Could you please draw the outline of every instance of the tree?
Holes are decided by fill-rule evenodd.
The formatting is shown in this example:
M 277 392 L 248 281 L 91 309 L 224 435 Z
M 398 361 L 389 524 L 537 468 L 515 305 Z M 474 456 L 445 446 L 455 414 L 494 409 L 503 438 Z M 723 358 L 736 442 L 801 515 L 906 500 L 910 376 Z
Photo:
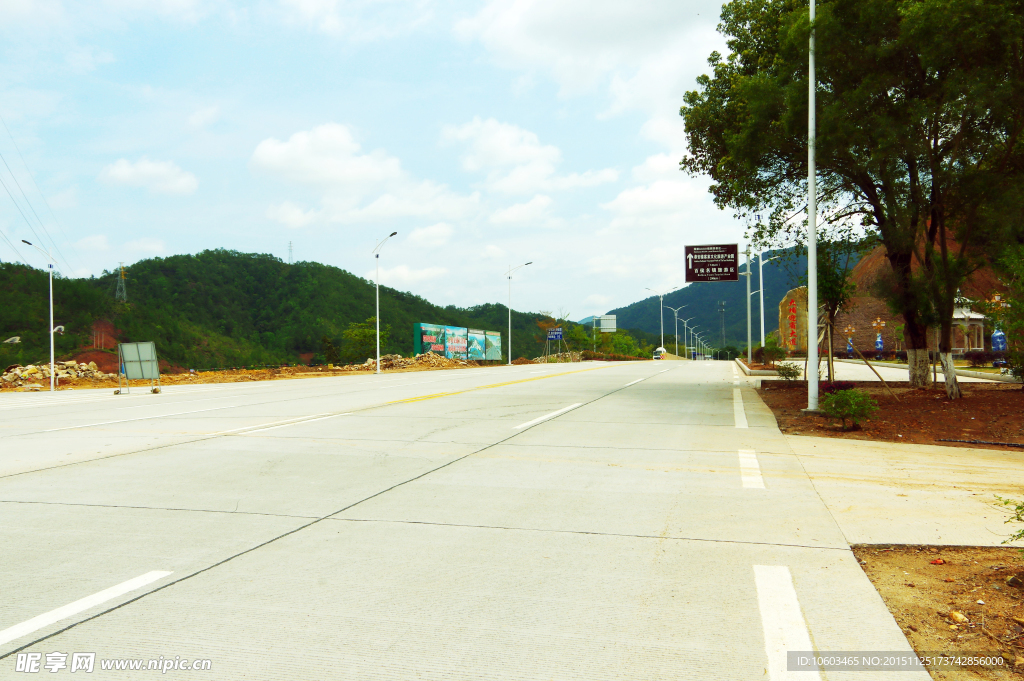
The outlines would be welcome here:
M 357 361 L 364 358 L 374 357 L 376 353 L 377 334 L 376 329 L 376 317 L 370 317 L 364 322 L 351 322 L 342 334 L 345 343 L 344 350 L 345 359 Z M 385 349 L 390 338 L 391 326 L 386 324 L 380 327 L 380 346 Z
M 321 341 L 322 351 L 325 359 L 328 364 L 340 364 L 340 354 L 330 337 L 325 334 L 322 336 Z
M 848 222 L 881 240 L 892 271 L 886 294 L 893 308 L 904 316 L 911 384 L 927 384 L 927 327 L 938 321 L 948 397 L 960 396 L 951 357 L 952 317 L 957 288 L 1020 226 L 1021 176 L 1024 169 L 1021 134 L 1024 128 L 1024 0 L 827 0 L 820 4 L 815 28 L 819 71 L 816 156 L 819 203 L 825 224 Z M 712 75 L 698 78 L 699 91 L 687 92 L 681 114 L 685 119 L 690 153 L 680 164 L 689 173 L 710 175 L 715 202 L 745 218 L 764 211 L 771 219 L 754 230 L 756 241 L 803 240 L 802 226 L 792 220 L 806 209 L 807 48 L 810 26 L 806 3 L 796 0 L 734 0 L 724 7 L 719 30 L 728 36 L 729 57 L 711 54 Z
M 1007 338 L 1007 362 L 1014 377 L 1021 381 L 1024 388 L 1024 245 L 1014 245 L 1008 249 L 999 263 L 1005 276 L 1009 306 L 997 309 L 997 317 Z

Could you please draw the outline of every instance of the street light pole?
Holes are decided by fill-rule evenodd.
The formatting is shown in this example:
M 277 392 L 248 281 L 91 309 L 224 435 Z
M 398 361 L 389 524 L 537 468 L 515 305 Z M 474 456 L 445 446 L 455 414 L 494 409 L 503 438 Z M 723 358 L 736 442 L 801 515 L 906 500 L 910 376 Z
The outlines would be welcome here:
M 765 347 L 765 322 L 764 299 L 764 294 L 765 286 L 763 276 L 763 264 L 778 258 L 782 256 L 774 256 L 764 260 L 764 251 L 758 253 L 759 269 L 760 317 L 761 347 Z
M 668 309 L 672 310 L 674 314 L 675 322 L 674 330 L 675 342 L 675 355 L 679 357 L 678 350 L 678 311 L 687 305 L 683 305 L 677 308 L 668 307 Z
M 54 336 L 53 305 L 53 289 L 52 278 L 55 261 L 49 253 L 36 246 L 29 241 L 21 240 L 26 244 L 31 246 L 47 257 L 50 262 L 48 263 L 49 285 L 49 313 L 50 345 L 50 390 L 52 393 L 55 389 L 55 367 Z
M 747 298 L 746 302 L 747 312 L 747 360 L 748 367 L 752 362 L 752 332 L 751 295 L 751 250 L 749 242 L 745 250 L 746 258 L 746 271 L 744 275 L 746 279 L 746 286 Z
M 530 261 L 514 268 L 510 265 L 509 269 L 506 273 L 508 280 L 508 324 L 509 328 L 508 341 L 508 365 L 512 366 L 512 333 L 511 310 L 511 275 L 519 269 L 533 263 Z
M 699 325 L 694 325 L 689 327 L 690 335 L 690 341 L 692 346 L 695 351 L 696 349 L 696 341 L 697 335 L 695 329 L 700 328 Z M 696 359 L 696 357 L 693 358 Z
M 809 39 L 809 51 L 808 128 L 808 239 L 807 243 L 808 261 L 808 312 L 807 316 L 808 338 L 807 356 L 808 360 L 808 411 L 817 411 L 819 398 L 817 329 L 818 313 L 816 221 L 816 160 L 815 156 L 816 136 L 816 83 L 815 60 L 815 0 L 810 0 L 809 5 L 810 34 Z
M 674 286 L 669 289 L 661 293 L 650 288 L 646 288 L 646 290 L 650 291 L 659 296 L 659 313 L 661 329 L 661 342 L 660 346 L 664 349 L 664 340 L 663 307 L 663 296 L 679 287 Z
M 380 359 L 380 323 L 379 300 L 379 257 L 380 251 L 387 240 L 396 235 L 398 233 L 393 231 L 390 235 L 379 242 L 373 251 L 376 263 L 376 314 L 375 318 L 376 326 L 376 374 L 381 374 Z
M 687 342 L 688 338 L 687 333 L 687 322 L 691 320 L 695 317 L 692 317 L 687 319 L 683 320 L 684 324 L 684 349 L 688 349 Z

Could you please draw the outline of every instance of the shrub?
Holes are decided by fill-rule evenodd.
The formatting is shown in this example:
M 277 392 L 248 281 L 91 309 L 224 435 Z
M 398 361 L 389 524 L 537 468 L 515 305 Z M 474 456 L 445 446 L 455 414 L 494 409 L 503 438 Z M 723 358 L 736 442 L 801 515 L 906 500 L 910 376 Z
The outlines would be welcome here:
M 1009 371 L 1015 378 L 1024 384 L 1024 351 L 1011 351 L 1006 355 L 1006 360 Z
M 779 360 L 785 358 L 786 354 L 785 349 L 775 346 L 767 346 L 763 351 L 764 362 L 770 365 L 774 365 Z
M 776 370 L 779 376 L 785 380 L 790 381 L 798 379 L 802 372 L 801 368 L 797 365 L 792 363 L 780 363 L 776 366 Z
M 878 408 L 877 403 L 862 391 L 854 389 L 836 391 L 824 397 L 820 403 L 821 408 L 827 417 L 841 421 L 843 431 L 858 427 L 859 421 L 870 417 Z M 847 420 L 852 424 L 847 428 Z
M 908 360 L 908 353 L 905 351 L 897 351 L 895 354 L 895 359 L 901 362 L 906 363 Z
M 824 381 L 819 384 L 819 393 L 822 395 L 828 395 L 839 391 L 855 389 L 855 383 L 851 381 Z
M 971 367 L 980 367 L 987 366 L 993 359 L 993 353 L 979 350 L 971 350 L 973 351 L 966 352 L 964 356 L 965 360 L 969 361 Z
M 1001 505 L 1011 507 L 1014 509 L 1010 512 L 1010 516 L 1004 523 L 1024 523 L 1024 501 L 1019 501 L 995 496 Z M 1024 529 L 1020 529 L 1002 542 L 1004 544 L 1024 539 Z
M 759 347 L 753 350 L 752 356 L 753 362 L 760 364 L 766 364 L 765 355 L 765 347 Z

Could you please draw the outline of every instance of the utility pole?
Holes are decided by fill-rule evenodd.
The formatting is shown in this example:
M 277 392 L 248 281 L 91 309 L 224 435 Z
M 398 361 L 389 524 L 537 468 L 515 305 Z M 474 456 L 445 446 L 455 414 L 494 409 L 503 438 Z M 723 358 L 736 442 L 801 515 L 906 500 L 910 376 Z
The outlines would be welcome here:
M 289 240 L 288 251 L 288 262 L 289 264 L 293 264 L 293 242 Z
M 126 278 L 122 261 L 119 264 L 119 276 L 115 295 L 115 299 L 127 302 L 126 287 L 125 282 Z

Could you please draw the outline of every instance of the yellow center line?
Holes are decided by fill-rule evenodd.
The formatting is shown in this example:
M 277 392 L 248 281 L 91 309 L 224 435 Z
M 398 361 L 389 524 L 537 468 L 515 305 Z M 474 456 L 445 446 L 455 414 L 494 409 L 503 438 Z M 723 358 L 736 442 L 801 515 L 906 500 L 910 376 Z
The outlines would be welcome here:
M 434 399 L 442 397 L 451 396 L 476 391 L 501 387 L 562 376 L 602 369 L 613 368 L 614 365 L 608 365 L 579 370 L 541 376 L 469 388 L 463 390 L 426 395 L 387 402 L 384 404 L 390 404 L 409 403 Z

